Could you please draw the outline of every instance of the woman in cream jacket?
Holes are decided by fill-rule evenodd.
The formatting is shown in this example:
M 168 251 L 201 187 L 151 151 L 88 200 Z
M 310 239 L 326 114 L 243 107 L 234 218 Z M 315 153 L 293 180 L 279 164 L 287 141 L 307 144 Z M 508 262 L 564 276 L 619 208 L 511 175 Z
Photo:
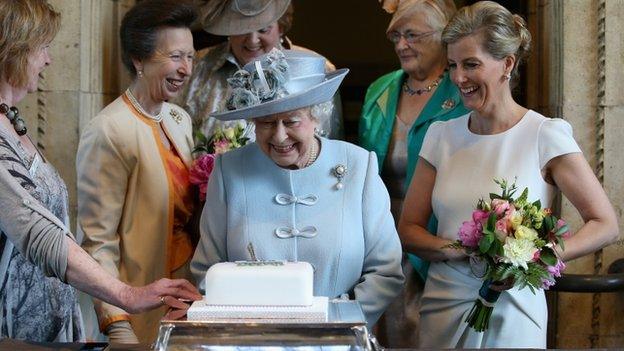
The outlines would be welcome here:
M 191 73 L 194 50 L 189 26 L 195 18 L 192 8 L 172 0 L 143 1 L 129 11 L 124 18 L 120 29 L 124 63 L 135 79 L 125 93 L 109 105 L 88 124 L 82 134 L 77 157 L 79 230 L 85 237 L 84 248 L 106 269 L 121 280 L 134 286 L 165 277 L 189 278 L 188 263 L 194 251 L 188 226 L 194 205 L 194 196 L 189 180 L 192 144 L 190 117 L 180 108 L 167 102 L 177 95 Z M 98 300 L 94 300 L 101 332 L 105 332 L 113 342 L 121 343 L 152 342 L 157 334 L 159 322 L 164 313 L 164 309 L 130 317 L 126 311 Z

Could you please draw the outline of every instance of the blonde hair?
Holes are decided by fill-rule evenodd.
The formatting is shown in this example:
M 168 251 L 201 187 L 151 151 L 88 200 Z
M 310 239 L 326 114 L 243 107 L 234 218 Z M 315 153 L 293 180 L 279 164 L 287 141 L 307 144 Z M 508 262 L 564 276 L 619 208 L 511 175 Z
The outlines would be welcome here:
M 501 60 L 510 55 L 514 55 L 516 59 L 514 67 L 511 73 L 513 77 L 517 76 L 518 67 L 522 60 L 526 58 L 530 51 L 531 35 L 527 28 L 524 19 L 517 14 L 513 14 L 501 5 L 491 1 L 481 1 L 472 5 L 461 8 L 451 20 L 442 33 L 442 40 L 446 45 L 454 43 L 467 36 L 475 34 L 482 34 L 481 42 L 484 50 L 497 60 Z
M 0 4 L 0 28 L 2 28 L 2 35 L 0 35 L 0 78 L 15 87 L 24 87 L 28 82 L 28 60 L 30 55 L 40 47 L 52 41 L 60 29 L 60 13 L 56 12 L 45 0 L 2 0 Z

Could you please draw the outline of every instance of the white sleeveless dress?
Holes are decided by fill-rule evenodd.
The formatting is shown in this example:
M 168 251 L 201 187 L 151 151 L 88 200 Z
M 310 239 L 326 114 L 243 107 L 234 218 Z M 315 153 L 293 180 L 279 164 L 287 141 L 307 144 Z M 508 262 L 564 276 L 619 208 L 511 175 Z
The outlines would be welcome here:
M 518 123 L 507 131 L 493 135 L 476 135 L 468 129 L 469 115 L 445 122 L 435 122 L 428 130 L 420 155 L 436 168 L 436 179 L 432 197 L 432 209 L 439 222 L 437 235 L 447 239 L 456 240 L 462 222 L 470 219 L 478 199 L 489 199 L 489 192 L 500 193 L 500 187 L 492 180 L 504 178 L 512 183 L 515 178 L 519 196 L 525 187 L 529 187 L 529 201 L 540 199 L 543 207 L 550 207 L 557 190 L 542 179 L 541 170 L 553 158 L 564 154 L 581 152 L 573 138 L 571 126 L 564 120 L 547 118 L 533 111 L 528 111 Z M 543 290 L 538 290 L 535 295 L 527 288 L 522 290 L 512 289 L 502 293 L 494 309 L 488 331 L 476 332 L 465 323 L 482 283 L 473 273 L 467 260 L 462 261 L 432 262 L 425 286 L 421 310 L 420 347 L 427 348 L 546 348 L 547 308 Z

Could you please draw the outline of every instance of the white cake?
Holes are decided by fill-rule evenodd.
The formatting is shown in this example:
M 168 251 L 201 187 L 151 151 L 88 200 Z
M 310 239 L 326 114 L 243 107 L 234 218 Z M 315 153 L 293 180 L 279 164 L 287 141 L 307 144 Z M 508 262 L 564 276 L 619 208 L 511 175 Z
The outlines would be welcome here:
M 313 297 L 313 268 L 306 262 L 259 261 L 240 261 L 214 264 L 206 273 L 205 286 L 205 298 L 201 301 L 195 301 L 187 312 L 188 320 L 243 319 L 269 319 L 274 320 L 285 319 L 293 322 L 326 321 L 328 313 L 328 297 Z
M 218 263 L 210 267 L 206 274 L 205 285 L 205 303 L 213 305 L 264 306 L 311 306 L 313 302 L 313 270 L 310 264 L 306 262 L 257 261 L 241 261 L 239 262 L 230 262 Z

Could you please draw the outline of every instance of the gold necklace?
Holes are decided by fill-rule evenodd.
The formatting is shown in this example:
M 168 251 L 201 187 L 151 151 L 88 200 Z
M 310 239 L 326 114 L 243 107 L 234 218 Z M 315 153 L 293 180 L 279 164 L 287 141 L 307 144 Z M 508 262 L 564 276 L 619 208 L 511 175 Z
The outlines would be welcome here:
M 403 82 L 402 89 L 405 92 L 411 96 L 416 95 L 421 95 L 425 93 L 431 92 L 434 88 L 438 86 L 440 82 L 444 75 L 444 73 L 439 76 L 439 77 L 426 87 L 424 88 L 420 88 L 415 90 L 410 87 L 407 79 Z
M 151 119 L 158 123 L 159 123 L 163 120 L 162 113 L 162 107 L 160 112 L 156 115 L 152 115 L 148 113 L 144 109 L 133 94 L 130 88 L 128 88 L 125 93 L 128 98 L 128 99 L 132 105 L 138 112 L 146 117 Z

